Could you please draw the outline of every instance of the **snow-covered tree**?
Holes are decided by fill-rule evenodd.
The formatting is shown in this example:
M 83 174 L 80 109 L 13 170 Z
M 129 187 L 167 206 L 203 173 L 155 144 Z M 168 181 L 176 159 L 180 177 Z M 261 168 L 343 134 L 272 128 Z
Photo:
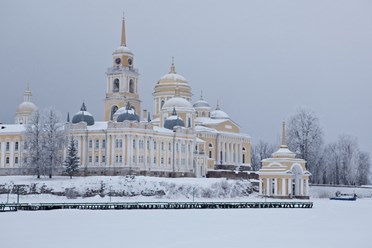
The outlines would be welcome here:
M 252 170 L 254 171 L 258 171 L 261 167 L 261 161 L 262 159 L 269 158 L 275 150 L 276 146 L 267 142 L 260 140 L 258 143 L 251 146 L 251 158 Z
M 27 166 L 32 169 L 39 179 L 42 172 L 42 161 L 43 145 L 42 147 L 43 139 L 43 125 L 41 115 L 38 109 L 33 114 L 30 121 L 26 126 L 25 139 L 28 148 L 27 159 Z
M 63 151 L 65 139 L 65 135 L 62 122 L 60 123 L 61 118 L 54 108 L 49 108 L 44 111 L 43 120 L 44 118 L 44 140 L 43 145 L 45 146 L 43 150 L 44 150 L 43 155 L 43 161 L 48 172 L 49 178 L 52 178 L 53 171 L 57 166 L 62 164 Z
M 313 174 L 313 178 L 317 178 L 319 174 L 317 165 L 319 161 L 318 160 L 321 156 L 323 140 L 323 133 L 321 128 L 319 124 L 319 120 L 313 111 L 307 109 L 301 108 L 290 118 L 287 128 L 287 142 L 290 149 L 296 153 L 298 157 L 307 160 L 307 169 Z
M 369 184 L 369 180 L 371 171 L 371 162 L 369 154 L 365 152 L 360 152 L 359 154 L 357 167 L 356 182 L 357 185 L 364 185 Z
M 66 173 L 68 173 L 70 177 L 71 179 L 73 175 L 73 174 L 78 171 L 78 168 L 80 164 L 80 159 L 78 155 L 77 143 L 72 136 L 67 149 L 67 151 L 66 158 L 64 162 L 65 169 Z

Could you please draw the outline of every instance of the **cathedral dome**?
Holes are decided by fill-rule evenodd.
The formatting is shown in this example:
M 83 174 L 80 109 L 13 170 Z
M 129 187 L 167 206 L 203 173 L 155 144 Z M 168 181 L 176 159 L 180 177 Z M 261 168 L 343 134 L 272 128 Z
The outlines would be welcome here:
M 211 107 L 208 102 L 203 99 L 202 92 L 200 98 L 200 99 L 193 104 L 193 107 L 196 109 L 206 109 L 210 110 L 211 108 Z
M 170 99 L 165 102 L 162 108 L 164 109 L 176 107 L 174 108 L 193 108 L 193 107 L 190 102 L 183 98 L 178 96 L 176 96 Z
M 181 75 L 176 73 L 174 63 L 172 63 L 170 72 L 161 77 L 157 84 L 184 84 L 188 85 L 188 82 L 186 78 Z
M 114 114 L 117 115 L 117 122 L 122 122 L 127 120 L 128 121 L 139 121 L 139 119 L 138 115 L 135 114 L 135 110 L 131 107 L 130 103 L 128 102 L 126 106 L 119 109 L 118 108 L 117 112 Z
M 37 109 L 36 105 L 35 104 L 31 102 L 30 102 L 27 101 L 23 102 L 19 105 L 17 109 L 17 113 L 22 114 L 30 114 L 36 111 Z
M 172 115 L 167 118 L 164 123 L 164 128 L 166 128 L 172 130 L 173 130 L 174 127 L 179 126 L 184 127 L 185 125 L 182 119 L 178 116 L 176 111 L 174 107 L 173 110 Z
M 72 119 L 72 123 L 75 124 L 82 122 L 86 122 L 88 126 L 90 126 L 94 125 L 95 121 L 94 122 L 94 117 L 88 112 L 86 108 L 85 103 L 83 103 L 81 108 L 80 111 L 75 114 Z

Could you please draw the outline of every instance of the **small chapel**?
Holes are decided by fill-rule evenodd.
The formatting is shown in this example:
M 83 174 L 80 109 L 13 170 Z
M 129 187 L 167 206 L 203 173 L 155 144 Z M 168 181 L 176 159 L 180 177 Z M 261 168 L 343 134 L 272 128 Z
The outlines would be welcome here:
M 285 123 L 283 120 L 282 129 L 282 139 L 281 144 L 278 150 L 272 154 L 271 158 L 264 159 L 261 161 L 262 167 L 258 172 L 259 178 L 259 194 L 262 196 L 276 198 L 284 198 L 282 199 L 290 198 L 309 199 L 309 178 L 311 174 L 306 168 L 306 161 L 302 159 L 296 158 L 296 154 L 290 151 L 286 143 Z

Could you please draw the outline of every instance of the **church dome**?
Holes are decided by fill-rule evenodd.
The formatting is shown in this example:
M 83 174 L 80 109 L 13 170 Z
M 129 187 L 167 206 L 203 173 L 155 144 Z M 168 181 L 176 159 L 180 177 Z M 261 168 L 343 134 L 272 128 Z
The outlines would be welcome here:
M 82 122 L 86 122 L 88 126 L 90 126 L 94 125 L 95 121 L 94 122 L 94 117 L 88 112 L 86 108 L 85 103 L 83 103 L 81 108 L 80 111 L 75 114 L 72 119 L 72 123 L 75 124 Z
M 133 55 L 133 54 L 128 47 L 124 46 L 119 46 L 113 53 L 113 55 L 126 54 L 128 54 Z
M 117 112 L 114 114 L 117 115 L 117 122 L 122 122 L 127 120 L 128 121 L 139 121 L 139 119 L 138 115 L 136 115 L 135 111 L 131 106 L 129 102 L 128 102 L 126 106 L 119 109 L 118 108 Z
M 36 111 L 37 109 L 36 105 L 35 104 L 31 102 L 30 102 L 27 101 L 23 102 L 19 105 L 17 109 L 17 113 L 22 114 L 30 114 Z
M 176 111 L 174 107 L 173 110 L 172 115 L 167 118 L 164 123 L 164 128 L 166 128 L 172 130 L 173 130 L 174 127 L 179 126 L 184 127 L 185 125 L 182 119 L 178 116 Z
M 200 99 L 196 101 L 193 105 L 194 108 L 197 109 L 211 109 L 211 107 L 208 102 L 204 100 L 202 95 L 201 93 Z
M 161 77 L 157 84 L 184 84 L 188 85 L 188 83 L 187 79 L 183 76 L 181 75 L 176 73 L 174 63 L 172 63 L 170 72 Z
M 211 112 L 210 117 L 213 119 L 227 119 L 231 118 L 227 115 L 227 113 L 223 111 L 218 109 L 219 110 L 215 110 Z
M 171 98 L 165 102 L 162 108 L 164 109 L 169 108 L 174 108 L 172 107 L 179 108 L 193 108 L 190 102 L 183 98 L 178 96 L 174 96 L 176 97 Z

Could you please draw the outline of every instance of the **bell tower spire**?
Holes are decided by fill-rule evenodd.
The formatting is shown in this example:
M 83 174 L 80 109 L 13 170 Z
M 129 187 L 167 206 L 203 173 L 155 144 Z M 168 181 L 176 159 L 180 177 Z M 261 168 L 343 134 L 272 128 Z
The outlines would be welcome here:
M 121 46 L 126 46 L 126 40 L 125 25 L 125 20 L 124 11 L 123 13 L 122 24 L 121 39 Z
M 282 126 L 282 137 L 281 146 L 279 147 L 283 148 L 287 148 L 288 147 L 286 143 L 286 125 L 284 120 L 283 119 Z

